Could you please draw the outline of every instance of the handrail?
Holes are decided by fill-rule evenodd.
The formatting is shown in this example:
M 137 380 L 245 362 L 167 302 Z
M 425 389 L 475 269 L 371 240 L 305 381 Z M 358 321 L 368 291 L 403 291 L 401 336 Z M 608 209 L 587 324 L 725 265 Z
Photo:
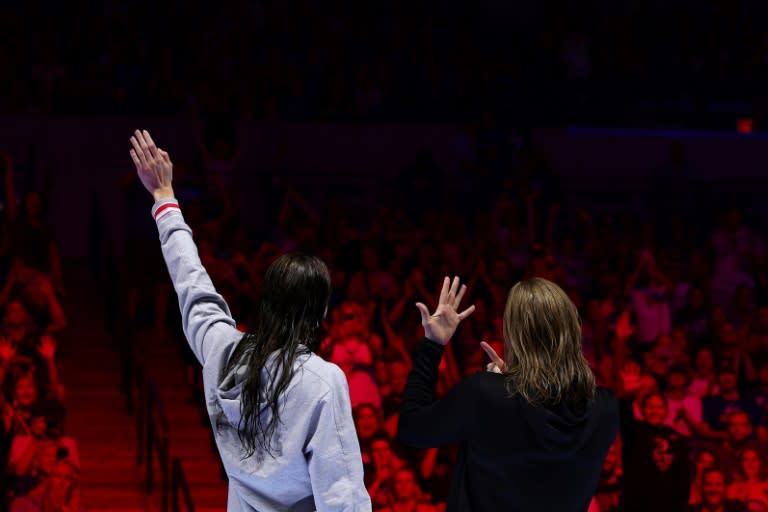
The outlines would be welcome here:
M 195 512 L 195 508 L 191 493 L 181 461 L 179 457 L 173 457 L 172 467 L 171 490 L 171 502 L 172 500 L 171 512 L 181 512 L 179 501 L 178 493 L 181 492 L 187 512 Z
M 131 340 L 133 333 L 125 335 L 121 351 L 126 360 L 122 366 L 124 388 L 128 413 L 135 416 L 137 440 L 136 462 L 138 466 L 145 465 L 145 492 L 150 495 L 155 489 L 154 460 L 159 463 L 161 487 L 161 512 L 180 512 L 179 492 L 182 494 L 183 502 L 188 512 L 194 512 L 195 507 L 185 473 L 180 458 L 171 456 L 169 432 L 169 426 L 165 409 L 156 382 L 149 376 L 144 363 Z
M 137 439 L 136 462 L 138 466 L 145 465 L 145 491 L 148 495 L 153 492 L 155 486 L 154 463 L 156 459 L 160 468 L 161 492 L 161 512 L 168 512 L 172 472 L 168 421 L 156 383 L 147 374 L 146 368 L 136 351 L 128 349 L 130 361 L 123 368 L 130 372 L 131 384 L 127 392 L 130 396 L 127 403 L 133 406 L 131 411 L 135 415 Z
M 161 475 L 161 512 L 167 512 L 169 504 L 170 476 L 171 466 L 170 446 L 167 419 L 155 383 L 148 377 L 145 381 L 146 418 L 146 451 L 145 470 L 146 482 L 145 489 L 147 493 L 151 493 L 154 487 L 152 454 L 155 454 L 159 463 Z

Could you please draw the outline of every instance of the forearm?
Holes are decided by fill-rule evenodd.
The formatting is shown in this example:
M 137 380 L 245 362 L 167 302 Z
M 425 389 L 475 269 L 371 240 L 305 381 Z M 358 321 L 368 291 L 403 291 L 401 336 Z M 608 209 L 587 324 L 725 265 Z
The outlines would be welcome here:
M 232 331 L 231 335 L 235 336 L 236 327 L 226 303 L 221 295 L 216 290 L 207 272 L 201 262 L 192 235 L 191 229 L 185 222 L 177 202 L 161 195 L 171 192 L 156 192 L 154 197 L 161 197 L 152 208 L 152 213 L 158 226 L 162 252 L 175 290 L 178 297 L 183 330 L 188 341 L 199 362 L 203 364 L 211 347 L 205 346 L 206 334 L 215 325 L 225 325 Z
M 60 302 L 53 292 L 51 291 L 49 298 L 49 303 L 50 321 L 46 329 L 46 333 L 52 333 L 63 329 L 67 324 L 67 319 Z
M 59 375 L 57 367 L 54 359 L 55 358 L 51 357 L 46 359 L 46 363 L 48 371 L 49 376 L 50 386 L 54 393 L 56 397 L 59 401 L 63 400 L 64 389 L 61 384 Z
M 412 368 L 409 375 L 403 397 L 397 429 L 399 438 L 407 445 L 424 448 L 438 447 L 464 438 L 467 428 L 465 418 L 473 418 L 477 398 L 460 384 L 451 389 L 443 399 L 435 401 L 435 388 L 439 375 L 439 366 L 443 351 L 442 346 L 425 339 L 414 350 Z
M 426 453 L 420 464 L 420 473 L 422 478 L 426 480 L 432 477 L 436 464 L 439 448 L 429 448 Z
M 10 468 L 13 474 L 20 476 L 26 475 L 29 471 L 33 461 L 34 456 L 36 452 L 37 446 L 36 442 L 33 440 L 28 443 L 26 449 L 22 453 L 18 459 L 9 463 Z

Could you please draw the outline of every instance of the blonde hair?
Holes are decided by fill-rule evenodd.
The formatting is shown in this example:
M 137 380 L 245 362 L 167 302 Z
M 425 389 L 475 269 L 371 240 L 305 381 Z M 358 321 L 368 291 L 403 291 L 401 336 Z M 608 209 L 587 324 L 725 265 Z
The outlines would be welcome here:
M 516 283 L 510 290 L 505 308 L 503 331 L 505 343 L 506 387 L 511 397 L 518 395 L 533 405 L 542 404 L 555 404 L 563 401 L 576 402 L 593 398 L 595 393 L 595 378 L 581 350 L 581 323 L 577 309 L 564 291 L 553 282 L 540 278 L 533 278 Z

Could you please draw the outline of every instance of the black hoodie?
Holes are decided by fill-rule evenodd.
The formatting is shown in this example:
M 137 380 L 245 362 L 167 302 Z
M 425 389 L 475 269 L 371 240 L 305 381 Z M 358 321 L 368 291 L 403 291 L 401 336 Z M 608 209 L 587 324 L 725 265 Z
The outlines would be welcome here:
M 542 511 L 585 512 L 597 487 L 604 458 L 617 433 L 619 418 L 618 401 L 608 389 L 598 389 L 594 400 L 580 405 L 562 403 L 554 407 L 532 406 L 519 397 L 510 398 L 505 386 L 505 376 L 484 371 L 471 376 L 458 383 L 442 400 L 434 401 L 434 390 L 443 347 L 427 340 L 415 347 L 413 365 L 404 394 L 397 433 L 404 444 L 419 447 L 437 447 L 454 442 L 461 442 L 448 508 L 448 512 L 473 511 L 538 512 Z

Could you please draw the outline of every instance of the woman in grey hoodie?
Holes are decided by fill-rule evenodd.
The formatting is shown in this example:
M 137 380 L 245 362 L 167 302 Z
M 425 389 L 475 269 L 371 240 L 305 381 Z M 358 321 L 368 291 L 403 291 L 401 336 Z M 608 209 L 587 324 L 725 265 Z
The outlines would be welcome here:
M 142 183 L 155 199 L 152 214 L 157 224 L 164 258 L 179 299 L 184 333 L 203 370 L 204 391 L 217 445 L 229 478 L 228 511 L 369 511 L 372 505 L 364 485 L 360 450 L 354 427 L 346 378 L 339 368 L 315 355 L 320 325 L 326 313 L 331 288 L 328 270 L 322 260 L 302 254 L 288 254 L 277 259 L 267 270 L 256 316 L 256 331 L 250 334 L 238 331 L 224 299 L 216 291 L 198 255 L 190 227 L 185 222 L 172 188 L 172 163 L 167 152 L 157 148 L 148 132 L 137 130 L 131 138 L 131 155 Z

